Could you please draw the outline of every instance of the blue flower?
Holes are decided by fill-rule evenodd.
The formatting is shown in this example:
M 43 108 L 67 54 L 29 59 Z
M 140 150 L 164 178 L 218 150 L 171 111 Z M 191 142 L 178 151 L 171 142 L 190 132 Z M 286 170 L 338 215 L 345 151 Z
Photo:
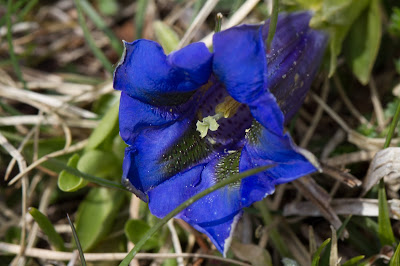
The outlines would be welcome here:
M 288 182 L 315 171 L 316 167 L 305 158 L 284 130 L 284 125 L 299 108 L 319 66 L 326 45 L 327 35 L 308 28 L 310 14 L 305 12 L 279 16 L 277 29 L 270 51 L 266 51 L 265 42 L 269 26 L 268 22 L 263 25 L 242 25 L 215 34 L 213 41 L 214 52 L 210 53 L 203 43 L 193 43 L 166 56 L 160 45 L 150 40 L 138 40 L 131 43 L 125 43 L 126 51 L 114 74 L 114 88 L 121 91 L 119 122 L 121 138 L 130 146 L 126 148 L 123 166 L 123 183 L 148 204 L 153 215 L 162 218 L 185 200 L 229 176 L 255 167 L 274 164 L 274 167 L 216 191 L 196 202 L 181 212 L 178 216 L 209 237 L 221 253 L 227 252 L 233 230 L 244 208 L 274 192 L 275 185 Z

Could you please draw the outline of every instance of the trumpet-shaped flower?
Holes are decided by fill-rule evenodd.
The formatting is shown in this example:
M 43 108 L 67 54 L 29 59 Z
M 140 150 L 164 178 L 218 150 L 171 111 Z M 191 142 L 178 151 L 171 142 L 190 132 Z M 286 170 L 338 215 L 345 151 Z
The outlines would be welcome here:
M 150 40 L 139 40 L 125 44 L 125 53 L 114 74 L 114 88 L 121 91 L 119 122 L 121 136 L 127 144 L 123 166 L 123 181 L 136 195 L 149 204 L 150 211 L 157 217 L 163 217 L 184 201 L 201 191 L 232 175 L 260 166 L 275 165 L 267 170 L 220 189 L 204 197 L 184 210 L 177 216 L 208 236 L 220 251 L 225 254 L 235 226 L 245 207 L 273 193 L 275 185 L 288 182 L 315 171 L 316 167 L 306 159 L 284 130 L 284 125 L 299 108 L 319 66 L 325 48 L 327 36 L 308 27 L 311 14 L 305 12 L 279 16 L 277 30 L 269 51 L 266 50 L 265 42 L 269 26 L 268 20 L 264 25 L 242 25 L 215 34 L 213 40 L 214 53 L 210 53 L 203 43 L 193 43 L 166 56 L 160 45 Z

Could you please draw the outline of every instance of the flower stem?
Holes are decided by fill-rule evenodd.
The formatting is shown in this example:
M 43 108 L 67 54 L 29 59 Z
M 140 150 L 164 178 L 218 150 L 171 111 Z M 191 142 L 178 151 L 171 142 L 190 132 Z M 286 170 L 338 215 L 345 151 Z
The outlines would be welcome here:
M 273 165 L 269 165 L 251 169 L 247 171 L 231 176 L 212 186 L 198 193 L 181 204 L 168 214 L 161 220 L 147 231 L 145 235 L 141 239 L 135 246 L 128 254 L 120 264 L 120 266 L 128 266 L 131 261 L 140 250 L 150 237 L 156 232 L 171 219 L 178 214 L 183 210 L 201 198 L 229 184 L 234 183 L 242 179 L 253 175 L 266 170 L 275 166 Z
M 267 50 L 269 50 L 275 33 L 276 31 L 278 15 L 278 0 L 273 0 L 273 4 L 272 11 L 269 28 L 267 39 Z
M 78 20 L 84 35 L 84 37 L 88 45 L 89 46 L 93 53 L 102 64 L 105 69 L 111 74 L 113 73 L 114 69 L 114 68 L 110 62 L 101 50 L 102 49 L 98 48 L 87 26 L 83 13 L 81 4 L 81 0 L 74 0 L 78 16 Z
M 222 23 L 223 15 L 220 13 L 219 12 L 216 16 L 215 21 L 216 22 L 215 29 L 215 33 L 216 33 L 221 31 Z

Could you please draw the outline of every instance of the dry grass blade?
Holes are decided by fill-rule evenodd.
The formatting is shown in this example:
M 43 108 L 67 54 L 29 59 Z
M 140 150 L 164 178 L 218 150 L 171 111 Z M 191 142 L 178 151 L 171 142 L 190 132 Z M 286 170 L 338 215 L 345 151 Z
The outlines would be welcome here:
M 83 140 L 71 146 L 67 149 L 60 150 L 46 155 L 34 162 L 21 172 L 12 179 L 9 183 L 10 186 L 16 182 L 27 173 L 35 168 L 44 162 L 52 158 L 71 153 L 83 149 L 86 145 L 88 141 L 89 140 Z
M 245 19 L 246 17 L 260 1 L 261 0 L 247 0 L 235 13 L 228 21 L 227 23 L 222 24 L 221 30 L 222 30 L 235 26 Z M 207 47 L 211 47 L 212 45 L 212 39 L 213 33 L 211 33 L 200 41 L 205 43 Z
M 175 252 L 177 255 L 182 254 L 182 250 L 180 242 L 176 231 L 173 223 L 173 219 L 171 219 L 167 224 L 168 227 L 170 231 Z M 184 265 L 183 258 L 178 256 L 177 261 L 178 266 L 182 266 Z
M 12 264 L 18 263 L 23 264 L 24 260 L 25 244 L 26 244 L 25 240 L 26 234 L 26 223 L 27 201 L 27 196 L 28 182 L 26 174 L 21 175 L 22 181 L 22 195 L 21 219 L 22 223 L 20 243 L 21 248 L 19 252 L 17 257 L 15 257 Z M 26 162 L 24 158 L 17 149 L 9 143 L 5 137 L 0 133 L 0 145 L 17 161 L 19 168 L 20 172 L 26 172 Z
M 347 153 L 343 154 L 332 157 L 325 160 L 323 160 L 323 162 L 331 166 L 339 166 L 351 164 L 361 162 L 368 161 L 372 160 L 376 153 L 376 151 L 355 151 L 357 152 Z
M 313 117 L 311 124 L 308 129 L 300 143 L 300 147 L 304 147 L 303 148 L 307 146 L 315 130 L 319 123 L 323 113 L 323 109 L 322 106 L 318 106 L 317 111 L 316 109 L 315 114 Z M 328 78 L 326 78 L 322 87 L 321 98 L 325 103 L 326 101 L 329 93 L 330 87 Z
M 49 112 L 52 109 L 58 109 L 59 112 L 67 116 L 88 118 L 93 119 L 97 118 L 96 114 L 81 108 L 74 106 L 68 104 L 54 97 L 34 92 L 3 85 L 0 85 L 0 96 L 29 104 L 41 110 Z
M 329 261 L 329 266 L 335 266 L 340 265 L 339 262 L 340 261 L 338 257 L 337 234 L 337 233 L 334 227 L 332 225 L 331 228 L 332 234 L 331 243 L 331 247 Z
M 378 200 L 376 199 L 369 199 L 345 198 L 340 199 L 335 199 L 330 202 L 330 205 L 336 215 L 357 215 L 362 216 L 377 217 L 379 213 Z M 315 208 L 315 205 L 310 202 L 296 202 L 285 205 L 283 213 L 284 216 L 298 215 L 299 216 L 310 216 L 314 217 L 323 216 L 323 214 L 320 209 Z M 400 220 L 400 200 L 393 199 L 388 201 L 389 206 L 391 211 L 391 218 L 395 219 Z
M 339 169 L 335 167 L 325 164 L 322 163 L 321 165 L 324 173 L 329 176 L 334 178 L 344 184 L 352 188 L 356 187 L 361 186 L 362 182 L 358 179 L 346 171 L 344 170 Z
M 385 182 L 397 187 L 400 182 L 400 147 L 390 147 L 376 153 L 375 156 L 370 164 L 367 174 L 364 180 L 362 191 L 361 195 L 363 196 L 375 185 L 383 178 L 385 178 Z
M 338 229 L 341 227 L 342 223 L 337 215 L 330 205 L 330 195 L 321 187 L 309 176 L 306 176 L 301 178 L 294 181 L 293 182 L 298 190 L 300 191 L 303 196 L 309 200 L 314 207 L 313 208 L 314 210 L 318 209 L 322 214 L 334 227 Z M 345 237 L 349 236 L 347 230 L 345 233 Z
M 189 258 L 202 258 L 219 261 L 236 265 L 249 266 L 249 264 L 234 260 L 211 255 L 201 254 L 184 253 L 180 254 L 162 253 L 139 253 L 134 257 L 137 259 L 173 259 L 178 257 Z M 30 248 L 25 250 L 25 255 L 29 257 L 51 260 L 62 261 L 68 261 L 75 255 L 71 252 L 65 252 L 53 251 L 45 249 L 34 248 Z M 126 255 L 126 253 L 85 253 L 85 261 L 121 261 Z M 0 242 L 0 251 L 8 253 L 17 254 L 20 250 L 20 246 L 3 242 Z
M 188 29 L 178 45 L 177 49 L 179 49 L 187 45 L 191 40 L 194 36 L 195 34 L 202 25 L 208 16 L 212 11 L 217 4 L 218 4 L 219 0 L 207 0 L 207 1 Z

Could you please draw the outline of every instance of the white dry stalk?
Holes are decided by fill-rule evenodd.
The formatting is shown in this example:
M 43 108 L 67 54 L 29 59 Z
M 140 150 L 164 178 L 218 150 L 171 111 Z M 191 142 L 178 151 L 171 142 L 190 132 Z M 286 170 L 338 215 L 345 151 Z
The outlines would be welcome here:
M 373 151 L 376 151 L 381 149 L 385 142 L 385 138 L 371 138 L 364 136 L 357 132 L 351 129 L 343 119 L 331 108 L 318 96 L 314 93 L 310 92 L 312 97 L 325 111 L 329 115 L 330 115 L 333 120 L 341 126 L 341 127 L 347 134 L 348 141 L 362 149 Z M 391 145 L 395 146 L 400 143 L 400 138 L 392 139 Z
M 194 20 L 187 30 L 185 34 L 182 38 L 178 45 L 177 49 L 179 49 L 189 44 L 192 39 L 206 19 L 213 10 L 216 5 L 218 4 L 219 0 L 207 0 L 207 1 Z
M 236 260 L 223 258 L 218 256 L 208 255 L 204 254 L 186 253 L 179 254 L 163 253 L 139 253 L 134 257 L 137 259 L 173 259 L 178 257 L 189 258 L 201 258 L 215 260 L 233 264 L 238 265 L 249 266 L 249 264 L 241 262 Z M 65 252 L 55 251 L 44 249 L 34 248 L 30 248 L 25 251 L 26 256 L 31 257 L 50 260 L 63 261 L 69 261 L 74 256 L 72 252 Z M 85 261 L 120 261 L 126 257 L 127 253 L 85 253 Z M 20 245 L 11 244 L 3 242 L 0 242 L 0 251 L 7 253 L 17 254 L 20 249 Z
M 173 223 L 173 219 L 172 219 L 168 221 L 167 225 L 170 231 L 174 248 L 176 254 L 182 254 L 182 250 L 180 242 L 176 231 Z M 184 266 L 183 258 L 178 256 L 177 261 L 178 266 Z
M 344 198 L 340 199 L 333 199 L 329 204 L 337 215 L 353 215 L 375 217 L 379 216 L 379 205 L 377 199 L 355 198 Z M 290 216 L 294 215 L 307 217 L 308 216 L 317 217 L 322 215 L 321 211 L 317 208 L 315 208 L 315 205 L 310 202 L 296 202 L 285 205 L 283 212 L 283 216 Z M 394 199 L 387 201 L 390 209 L 389 213 L 392 219 L 400 220 L 400 200 Z
M 41 196 L 38 210 L 45 215 L 47 214 L 48 204 L 49 206 L 51 196 L 56 186 L 56 179 L 50 179 L 50 180 L 46 186 Z M 31 230 L 30 230 L 27 242 L 27 248 L 29 248 L 33 247 L 36 241 L 37 236 L 39 227 L 37 223 L 34 223 L 34 224 Z
M 358 111 L 347 96 L 340 80 L 340 79 L 336 73 L 334 76 L 333 74 L 333 80 L 338 91 L 344 103 L 352 115 L 362 124 L 364 124 L 368 126 L 368 127 L 372 127 L 372 126 L 368 120 Z
M 383 128 L 384 130 L 385 124 L 384 114 L 381 102 L 379 98 L 378 90 L 377 89 L 374 79 L 371 77 L 369 84 L 371 95 L 371 99 L 374 109 L 377 120 L 379 127 L 382 131 Z
M 61 124 L 55 115 L 47 115 L 42 118 L 38 115 L 19 115 L 21 116 L 16 116 L 0 117 L 0 126 L 6 126 L 29 125 L 36 125 L 41 121 L 41 125 L 52 125 L 56 126 Z M 70 127 L 85 128 L 96 128 L 98 125 L 98 121 L 94 120 L 82 119 L 68 119 L 68 118 L 64 120 L 66 125 Z
M 26 222 L 27 200 L 27 196 L 28 182 L 26 174 L 21 175 L 22 181 L 21 183 L 22 187 L 21 191 L 22 195 L 21 219 L 22 223 L 21 230 L 21 237 L 20 242 L 21 248 L 18 254 L 14 259 L 12 263 L 13 265 L 17 263 L 23 264 L 24 258 L 25 243 L 26 229 Z M 11 156 L 17 160 L 20 172 L 24 172 L 26 168 L 26 162 L 24 158 L 18 150 L 8 142 L 8 141 L 0 132 L 0 144 Z
M 348 153 L 336 156 L 323 160 L 323 162 L 332 166 L 342 166 L 350 164 L 372 160 L 376 153 L 376 151 L 365 151 L 361 150 L 363 151 L 358 151 L 350 153 Z
M 316 110 L 311 123 L 309 127 L 301 141 L 300 145 L 299 146 L 303 148 L 307 147 L 307 146 L 313 135 L 319 123 L 323 113 L 323 108 L 320 106 L 318 106 L 317 110 Z M 326 78 L 322 87 L 321 97 L 324 102 L 326 102 L 329 93 L 330 87 L 329 80 L 330 79 Z
M 362 196 L 364 195 L 375 185 L 384 177 L 386 183 L 390 184 L 392 189 L 397 190 L 399 189 L 400 179 L 400 147 L 390 147 L 377 152 L 375 156 L 370 164 L 367 174 L 364 180 L 362 192 Z
M 50 95 L 45 95 L 31 91 L 24 90 L 13 87 L 2 85 L 0 85 L 0 96 L 10 99 L 26 103 L 32 105 L 40 110 L 48 112 L 52 109 L 58 109 L 58 111 L 67 116 L 77 117 L 75 116 L 91 119 L 97 118 L 97 114 L 78 107 L 67 104 L 54 97 L 48 96 Z M 43 108 L 43 104 L 46 108 Z
M 232 16 L 227 23 L 223 23 L 220 30 L 224 30 L 232 27 L 237 25 L 245 19 L 248 15 L 260 1 L 261 0 L 247 0 Z M 212 45 L 212 39 L 214 32 L 212 32 L 200 41 L 205 43 L 207 47 L 211 47 Z
M 34 22 L 19 22 L 21 23 L 14 24 L 11 29 L 11 30 L 13 34 L 18 33 L 24 32 L 31 31 L 38 29 L 39 27 L 38 23 Z M 7 26 L 2 26 L 4 27 L 0 27 L 0 37 L 4 37 L 7 33 Z
M 83 149 L 86 145 L 88 141 L 87 139 L 82 141 L 81 141 L 71 146 L 67 149 L 65 149 L 53 152 L 42 157 L 30 165 L 23 171 L 22 171 L 12 179 L 9 183 L 9 185 L 11 185 L 18 181 L 21 177 L 41 164 L 45 162 L 51 158 L 54 158 L 63 155 L 75 152 L 76 151 Z

